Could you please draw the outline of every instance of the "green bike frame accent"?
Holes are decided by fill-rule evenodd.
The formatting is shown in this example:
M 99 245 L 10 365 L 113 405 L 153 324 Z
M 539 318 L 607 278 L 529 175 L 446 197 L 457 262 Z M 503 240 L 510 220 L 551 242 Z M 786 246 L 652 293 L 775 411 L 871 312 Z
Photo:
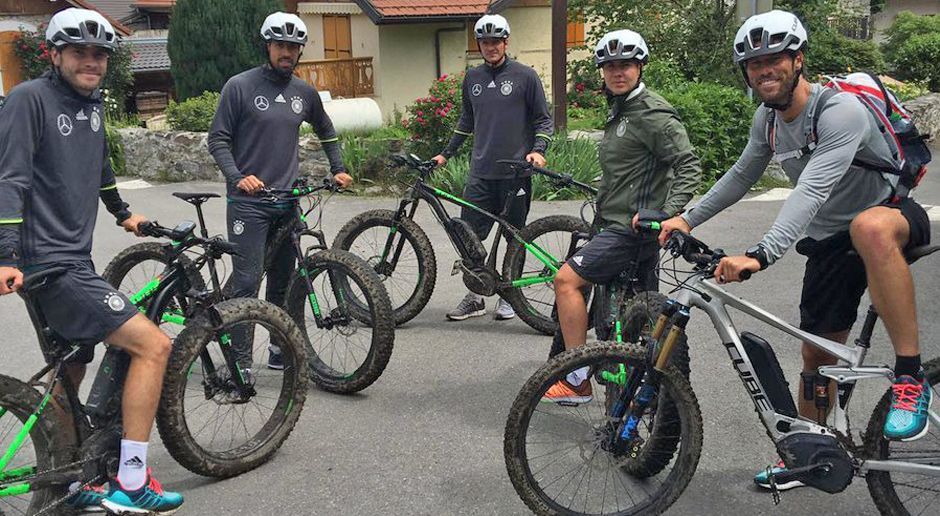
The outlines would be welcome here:
M 6 467 L 19 451 L 34 426 L 43 412 L 52 395 L 50 390 L 43 398 L 40 404 L 24 423 L 11 444 L 0 459 L 0 481 L 14 480 L 35 474 L 35 466 L 20 467 L 5 472 Z M 21 495 L 30 491 L 30 484 L 17 484 L 0 490 L 0 497 Z M 7 409 L 0 408 L 0 419 L 8 413 Z
M 626 369 L 624 364 L 618 364 L 619 368 L 618 373 L 612 373 L 608 371 L 602 371 L 601 376 L 606 382 L 614 383 L 622 387 L 626 384 L 627 378 L 626 373 Z

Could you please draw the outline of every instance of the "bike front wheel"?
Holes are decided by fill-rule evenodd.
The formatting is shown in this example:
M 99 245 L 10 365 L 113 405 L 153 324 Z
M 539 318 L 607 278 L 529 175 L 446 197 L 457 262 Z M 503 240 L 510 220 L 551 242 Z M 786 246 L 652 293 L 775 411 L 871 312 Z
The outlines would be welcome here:
M 631 344 L 597 343 L 566 351 L 539 369 L 525 384 L 512 405 L 504 433 L 504 457 L 510 478 L 521 499 L 537 514 L 629 515 L 662 513 L 675 502 L 687 486 L 697 467 L 702 445 L 702 422 L 699 406 L 689 383 L 676 368 L 671 366 L 663 373 L 660 387 L 649 409 L 637 426 L 638 433 L 631 443 L 618 439 L 621 420 L 611 417 L 613 401 L 605 394 L 605 386 L 599 379 L 603 371 L 620 371 L 623 377 L 647 367 L 647 351 Z M 674 421 L 664 421 L 678 430 L 677 450 L 667 466 L 654 474 L 638 474 L 630 466 L 649 429 L 654 428 L 656 399 L 669 399 L 675 408 Z M 590 392 L 576 403 L 545 402 L 543 398 L 549 388 L 573 372 L 589 370 Z M 627 381 L 623 384 L 635 393 L 640 383 Z
M 305 403 L 308 381 L 303 334 L 286 312 L 270 303 L 257 299 L 243 298 L 225 301 L 209 307 L 206 312 L 190 320 L 177 339 L 167 367 L 157 421 L 160 436 L 171 456 L 187 469 L 200 475 L 223 478 L 237 475 L 253 469 L 268 461 L 281 446 L 293 429 Z M 281 369 L 268 368 L 272 346 L 276 346 L 281 358 Z
M 310 370 L 314 382 L 321 388 L 330 392 L 344 394 L 360 391 L 375 382 L 385 370 L 393 351 L 395 330 L 392 305 L 380 278 L 363 260 L 346 251 L 332 249 L 309 256 L 289 284 L 286 299 L 287 309 L 304 334 Z
M 881 514 L 893 516 L 928 514 L 935 514 L 940 504 L 940 476 L 916 472 L 886 471 L 867 471 L 866 479 L 872 499 Z M 891 393 L 890 388 L 877 405 L 870 419 L 865 436 L 864 458 L 869 460 L 890 461 L 923 464 L 940 465 L 940 429 L 936 424 L 931 424 L 926 435 L 917 440 L 908 442 L 890 441 L 884 438 L 883 429 L 891 403 Z M 926 378 L 932 389 L 931 395 L 935 398 L 940 395 L 940 359 L 935 359 L 923 364 Z

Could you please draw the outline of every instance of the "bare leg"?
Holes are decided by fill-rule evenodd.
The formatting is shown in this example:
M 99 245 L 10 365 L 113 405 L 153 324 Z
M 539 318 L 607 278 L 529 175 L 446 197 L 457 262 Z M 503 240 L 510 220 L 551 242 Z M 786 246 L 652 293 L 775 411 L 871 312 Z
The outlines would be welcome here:
M 803 380 L 801 376 L 797 393 L 798 409 L 800 416 L 823 423 L 835 401 L 836 390 L 832 382 L 829 383 L 829 409 L 822 415 L 816 407 L 814 399 L 806 400 L 803 396 Z M 818 367 L 825 365 L 833 365 L 837 363 L 838 359 L 804 342 L 802 346 L 803 373 L 817 372 Z M 849 333 L 848 329 L 843 331 L 819 334 L 823 338 L 844 344 L 847 340 Z
M 133 441 L 148 442 L 160 397 L 166 365 L 171 351 L 171 341 L 162 331 L 142 314 L 137 314 L 104 340 L 109 344 L 125 350 L 131 357 L 129 370 L 124 386 L 122 402 L 122 410 L 125 438 Z
M 579 276 L 568 264 L 564 264 L 559 271 L 554 280 L 557 309 L 559 321 L 566 349 L 573 349 L 584 345 L 586 341 L 586 335 L 588 323 L 587 305 L 582 290 L 590 284 Z

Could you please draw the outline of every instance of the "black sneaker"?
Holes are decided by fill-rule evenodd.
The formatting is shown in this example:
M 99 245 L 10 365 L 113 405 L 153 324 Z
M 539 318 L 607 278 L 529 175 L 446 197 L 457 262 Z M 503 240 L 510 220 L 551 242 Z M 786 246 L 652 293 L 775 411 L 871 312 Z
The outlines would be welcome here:
M 484 300 L 473 293 L 468 293 L 458 305 L 455 309 L 447 313 L 446 316 L 449 320 L 460 321 L 472 317 L 482 316 L 486 313 Z
M 274 370 L 284 370 L 284 365 L 283 356 L 281 352 L 269 348 L 269 355 L 267 363 L 267 368 Z

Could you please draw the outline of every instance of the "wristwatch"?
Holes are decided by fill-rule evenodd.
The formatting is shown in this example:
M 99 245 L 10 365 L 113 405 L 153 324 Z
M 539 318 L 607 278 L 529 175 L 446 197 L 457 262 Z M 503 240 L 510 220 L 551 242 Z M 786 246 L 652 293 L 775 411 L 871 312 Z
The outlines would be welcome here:
M 755 259 L 759 262 L 760 266 L 760 270 L 766 269 L 769 265 L 768 254 L 766 249 L 759 244 L 748 248 L 745 252 L 745 256 Z

